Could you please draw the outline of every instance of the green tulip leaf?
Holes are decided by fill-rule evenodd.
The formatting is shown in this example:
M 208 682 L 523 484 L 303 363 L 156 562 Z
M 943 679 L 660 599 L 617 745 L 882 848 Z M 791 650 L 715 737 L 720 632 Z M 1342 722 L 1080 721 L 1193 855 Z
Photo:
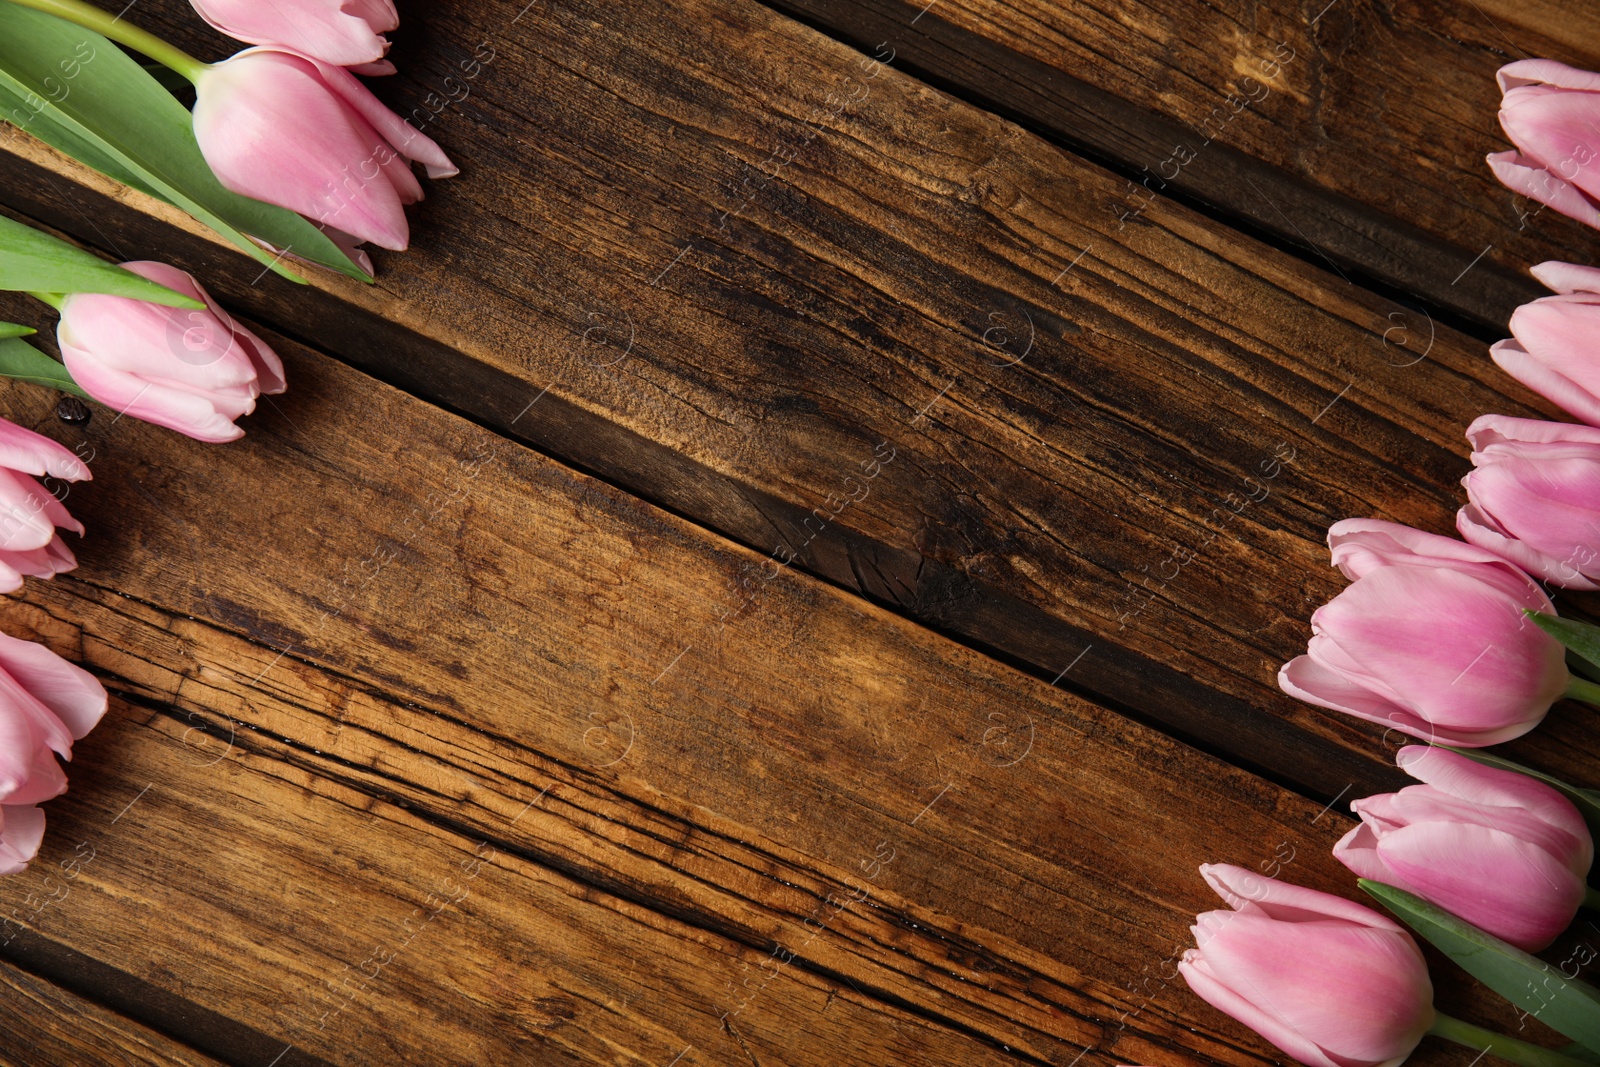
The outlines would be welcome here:
M 37 333 L 36 329 L 18 324 L 4 322 L 0 322 L 0 339 L 16 338 Z
M 222 186 L 199 151 L 190 112 L 138 63 L 101 35 L 58 18 L 11 3 L 0 3 L 0 83 L 8 121 L 111 177 L 175 204 L 286 278 L 305 281 L 245 234 L 365 282 L 372 280 L 315 225 L 291 211 L 230 192 Z
M 1526 1012 L 1577 1043 L 1578 1048 L 1592 1053 L 1600 1049 L 1600 990 L 1565 976 L 1560 970 L 1517 948 L 1502 941 L 1410 893 L 1383 883 L 1362 879 L 1359 886 L 1474 977 Z
M 66 242 L 0 215 L 0 290 L 57 293 L 99 293 L 132 298 L 168 306 L 202 309 L 204 304 L 99 258 Z
M 27 342 L 14 337 L 0 339 L 0 376 L 45 386 L 87 400 L 92 399 L 72 378 L 64 366 Z
M 143 182 L 140 177 L 127 169 L 115 156 L 108 154 L 99 141 L 79 135 L 73 127 L 54 122 L 48 112 L 40 112 L 28 103 L 28 97 L 16 94 L 5 81 L 0 80 L 0 108 L 4 108 L 2 118 L 86 165 L 119 182 L 161 199 L 160 194 Z
M 1439 745 L 1486 766 L 1516 772 L 1550 785 L 1569 799 L 1580 812 L 1596 840 L 1600 842 L 1600 793 L 1594 790 L 1573 786 L 1557 778 L 1480 749 L 1466 749 Z
M 1538 612 L 1527 612 L 1528 617 L 1543 630 L 1559 641 L 1567 648 L 1589 663 L 1600 666 L 1600 627 L 1575 620 Z

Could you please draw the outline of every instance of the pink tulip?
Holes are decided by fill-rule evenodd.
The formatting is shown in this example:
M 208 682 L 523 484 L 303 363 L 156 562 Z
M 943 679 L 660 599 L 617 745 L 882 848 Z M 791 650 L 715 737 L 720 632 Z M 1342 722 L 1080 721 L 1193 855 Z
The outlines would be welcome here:
M 1466 432 L 1474 448 L 1472 458 L 1476 468 L 1463 480 L 1470 501 L 1457 514 L 1457 529 L 1467 541 L 1512 562 L 1529 573 L 1570 589 L 1600 590 L 1600 428 L 1488 415 L 1478 418 Z
M 359 80 L 342 68 L 284 51 L 255 48 L 206 69 L 196 82 L 195 132 L 204 155 L 223 185 L 236 192 L 293 210 L 334 229 L 387 249 L 404 250 L 410 241 L 404 206 L 422 200 L 423 192 L 407 161 L 423 162 L 430 177 L 441 178 L 458 172 L 437 144 L 381 104 Z
M 0 418 L 0 592 L 10 593 L 21 587 L 25 576 L 48 578 L 75 568 L 77 561 L 56 530 L 58 526 L 83 535 L 84 527 L 74 519 L 59 499 L 34 479 L 43 475 L 65 482 L 91 479 L 89 468 L 66 448 L 47 438 Z
M 398 27 L 399 17 L 391 0 L 191 0 L 193 7 L 213 28 L 236 39 L 258 45 L 281 47 L 335 66 L 375 65 L 387 52 L 390 43 L 381 35 Z
M 1531 730 L 1566 689 L 1569 678 L 1561 645 L 1524 617 L 1524 609 L 1552 613 L 1551 601 L 1527 575 L 1496 555 L 1452 539 L 1377 520 L 1359 519 L 1337 522 L 1328 533 L 1334 563 L 1354 583 L 1313 614 L 1309 651 L 1280 670 L 1279 685 L 1292 696 L 1428 739 L 1469 748 L 1500 743 Z
M 88 672 L 61 659 L 43 646 L 0 634 L 0 875 L 23 871 L 36 854 L 43 832 L 43 814 L 33 806 L 66 792 L 67 780 L 55 756 L 70 760 L 72 743 L 84 737 L 99 721 L 109 705 L 105 690 Z
M 1547 947 L 1570 924 L 1584 897 L 1594 849 L 1590 832 L 1575 806 L 1552 787 L 1519 773 L 1487 767 L 1446 749 L 1410 745 L 1398 753 L 1397 765 L 1424 784 L 1352 803 L 1362 822 L 1336 845 L 1333 855 L 1360 877 L 1397 886 L 1530 953 Z
M 205 311 L 173 308 L 134 299 L 98 294 L 74 294 L 64 300 L 57 334 L 66 368 L 91 397 L 125 414 L 178 431 L 206 442 L 226 442 L 244 436 L 233 420 L 253 411 L 258 395 L 283 393 L 286 385 L 282 363 L 270 347 L 217 306 L 191 275 L 155 261 L 123 263 L 124 268 L 206 304 Z
M 1513 190 L 1590 225 L 1600 226 L 1600 101 L 1600 75 L 1546 59 L 1530 59 L 1507 64 L 1496 74 L 1503 94 L 1500 116 L 1501 127 L 1518 149 L 1489 155 L 1488 164 L 1502 183 Z
M 1600 354 L 1596 350 L 1596 331 L 1600 329 L 1600 269 L 1552 261 L 1533 267 L 1532 274 L 1557 294 L 1535 300 L 1514 310 L 1510 324 L 1514 339 L 1497 342 L 1490 350 L 1495 362 L 1514 378 L 1590 425 L 1600 425 Z
M 1186 951 L 1178 967 L 1192 990 L 1214 1007 L 1250 1027 L 1287 1054 L 1312 1067 L 1374 1067 L 1400 1064 L 1433 1025 L 1432 986 L 1424 959 L 1410 936 L 1398 925 L 1368 908 L 1329 894 L 1264 878 L 1244 868 L 1226 865 L 1201 866 L 1206 881 L 1233 910 L 1203 913 L 1192 928 L 1198 948 Z

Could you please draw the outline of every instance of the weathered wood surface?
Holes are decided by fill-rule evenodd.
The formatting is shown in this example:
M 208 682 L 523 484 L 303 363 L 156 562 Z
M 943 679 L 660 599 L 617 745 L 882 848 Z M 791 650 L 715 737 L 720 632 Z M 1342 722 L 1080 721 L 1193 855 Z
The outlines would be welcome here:
M 0 1063 L 10 1067 L 39 1067 L 43 1064 L 147 1065 L 151 1067 L 218 1067 L 218 1062 L 142 1025 L 5 962 L 0 962 L 0 1031 L 6 1035 L 0 1046 Z
M 464 162 L 463 177 L 431 187 L 411 253 L 380 257 L 381 281 L 370 289 L 319 276 L 311 289 L 292 287 L 204 241 L 179 242 L 177 257 L 245 306 L 418 395 L 460 410 L 743 543 L 796 564 L 1320 798 L 1393 784 L 1392 736 L 1282 697 L 1274 670 L 1303 647 L 1310 611 L 1340 587 L 1321 542 L 1327 524 L 1350 515 L 1375 515 L 1448 531 L 1466 461 L 1462 429 L 1479 412 L 1529 413 L 1529 397 L 1491 366 L 1480 342 L 1161 199 L 1124 228 L 1102 205 L 1124 180 L 752 3 L 698 0 L 615 19 L 598 10 L 496 4 L 415 13 L 388 95 L 403 112 L 455 98 L 427 127 Z M 9 202 L 117 254 L 174 243 L 148 202 L 111 212 L 92 182 L 21 141 L 3 158 Z M 1596 751 L 1581 717 L 1563 712 L 1513 753 L 1556 772 L 1576 775 Z M 857 475 L 879 446 L 896 459 L 869 485 Z M 142 19 L 189 18 L 171 1 L 141 6 Z M 461 69 L 487 41 L 494 58 L 467 81 Z
M 0 884 L 5 915 L 88 840 L 96 852 L 57 907 L 18 915 L 7 953 L 38 975 L 92 962 L 168 1006 L 135 1017 L 225 1062 L 334 1063 L 454 1063 L 1258 1063 L 1276 1058 L 1258 1039 L 1199 1004 L 1170 973 L 1194 911 L 1214 906 L 1193 866 L 1223 859 L 1347 893 L 1350 879 L 1326 854 L 1348 819 L 1247 772 L 1254 769 L 1323 800 L 1391 784 L 1394 738 L 1286 700 L 1271 676 L 1304 642 L 1307 614 L 1340 586 L 1319 539 L 1330 520 L 1369 513 L 1447 530 L 1473 414 L 1539 410 L 1492 369 L 1479 342 L 1164 199 L 1122 227 L 1106 206 L 1126 180 L 750 2 L 689 0 L 659 9 L 505 3 L 409 8 L 385 96 L 419 115 L 465 168 L 418 211 L 414 251 L 380 258 L 380 284 L 291 286 L 21 138 L 0 144 L 0 201 L 126 259 L 158 255 L 199 271 L 219 295 L 342 362 L 272 334 L 291 364 L 291 393 L 264 405 L 244 443 L 217 450 L 101 413 L 80 443 L 38 392 L 6 391 L 0 411 L 95 451 L 96 480 L 68 502 L 91 527 L 79 572 L 0 606 L 0 624 L 90 665 L 117 694 L 110 721 L 88 740 L 36 871 Z M 1582 717 L 1565 709 L 1508 754 L 1580 778 L 1596 753 Z M 129 14 L 218 54 L 177 0 L 150 0 Z M 1479 1017 L 1509 1013 L 1451 985 Z M 864 5 L 857 31 L 893 8 Z M 1469 1062 L 1432 1048 L 1417 1063 Z
M 52 835 L 36 869 L 0 885 L 8 909 L 87 841 L 93 852 L 59 906 L 17 920 L 34 932 L 330 1063 L 399 1062 L 424 1047 L 431 1063 L 671 1062 L 746 1063 L 1264 1062 L 1273 1056 L 1256 1038 L 1201 1007 L 1170 975 L 1193 913 L 1213 905 L 1193 867 L 1225 859 L 1333 889 L 1349 884 L 1326 851 L 1347 819 L 794 571 L 779 574 L 736 626 L 717 631 L 719 592 L 752 553 L 273 334 L 295 387 L 253 420 L 246 440 L 219 450 L 128 420 L 95 419 L 82 436 L 55 424 L 38 392 L 7 391 L 4 414 L 93 449 L 97 478 L 68 499 L 92 531 L 73 576 L 30 586 L 0 611 L 6 631 L 38 638 L 102 674 L 117 697 L 107 722 L 80 746 L 73 791 L 51 806 Z
M 1152 190 L 1183 197 L 1298 248 L 1315 266 L 1331 261 L 1493 331 L 1501 331 L 1513 306 L 1543 292 L 1525 273 L 1526 265 L 1594 246 L 1585 228 L 1497 185 L 1483 156 L 1510 147 L 1496 121 L 1499 97 L 1493 71 L 1508 62 L 1535 55 L 1600 68 L 1600 27 L 1589 10 L 1554 0 L 1380 3 L 1338 0 L 1205 4 L 1182 0 L 1117 0 L 1089 5 L 1036 0 L 776 0 L 772 4 L 867 49 L 889 40 L 905 68 L 1119 168 L 1127 184 L 1094 206 L 1115 216 L 1135 213 Z

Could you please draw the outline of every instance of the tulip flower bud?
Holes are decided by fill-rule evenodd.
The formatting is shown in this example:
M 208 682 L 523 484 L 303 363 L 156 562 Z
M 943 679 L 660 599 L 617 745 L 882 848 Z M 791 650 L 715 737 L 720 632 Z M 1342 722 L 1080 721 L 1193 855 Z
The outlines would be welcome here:
M 1518 150 L 1489 155 L 1488 164 L 1502 183 L 1515 191 L 1592 226 L 1600 226 L 1600 134 L 1595 129 L 1600 120 L 1600 75 L 1546 59 L 1529 59 L 1507 64 L 1496 75 L 1503 94 L 1500 116 L 1501 127 Z
M 1548 946 L 1571 922 L 1584 897 L 1594 849 L 1590 832 L 1575 806 L 1552 787 L 1520 773 L 1488 767 L 1446 749 L 1410 745 L 1399 752 L 1396 764 L 1424 784 L 1352 803 L 1362 822 L 1336 845 L 1333 855 L 1360 877 L 1399 887 L 1526 951 L 1534 953 Z
M 64 482 L 87 480 L 91 477 L 88 467 L 67 449 L 50 439 L 0 418 L 0 592 L 10 593 L 21 587 L 24 576 L 47 578 L 73 569 L 77 562 L 57 531 L 58 526 L 83 535 L 84 527 L 73 518 L 58 498 L 34 479 L 42 475 Z
M 378 63 L 388 51 L 389 43 L 381 34 L 398 28 L 399 18 L 391 0 L 191 0 L 193 8 L 214 28 L 230 37 L 250 43 L 287 49 L 338 67 Z
M 1533 267 L 1532 274 L 1557 294 L 1517 307 L 1510 323 L 1514 339 L 1497 342 L 1491 349 L 1492 358 L 1508 374 L 1588 424 L 1600 426 L 1600 358 L 1594 350 L 1594 339 L 1600 327 L 1600 269 L 1552 261 Z
M 1533 575 L 1570 589 L 1600 590 L 1600 428 L 1487 415 L 1475 420 L 1466 433 L 1474 448 L 1472 458 L 1476 469 L 1463 479 L 1470 502 L 1457 513 L 1457 528 L 1465 540 L 1512 562 Z
M 55 756 L 70 760 L 72 742 L 85 736 L 98 723 L 109 703 L 104 689 L 91 675 L 39 645 L 0 634 L 0 875 L 23 871 L 36 854 L 44 829 L 44 816 L 34 805 L 59 795 L 67 789 L 67 780 Z
M 1192 928 L 1198 948 L 1186 951 L 1178 967 L 1191 989 L 1214 1007 L 1250 1027 L 1287 1054 L 1312 1067 L 1388 1067 L 1404 1061 L 1433 1024 L 1432 987 L 1424 959 L 1410 935 L 1386 917 L 1343 898 L 1269 879 L 1233 865 L 1204 865 L 1200 869 L 1207 882 L 1233 910 L 1203 913 Z
M 194 128 L 201 150 L 223 185 L 235 192 L 295 211 L 336 230 L 387 249 L 404 250 L 410 241 L 404 206 L 422 200 L 423 192 L 407 161 L 423 162 L 430 177 L 448 177 L 458 171 L 437 144 L 388 109 L 346 69 L 284 51 L 256 47 L 210 67 L 197 77 Z
M 1410 735 L 1468 748 L 1501 743 L 1533 729 L 1568 686 L 1562 646 L 1525 617 L 1524 610 L 1552 613 L 1552 604 L 1535 582 L 1506 560 L 1472 545 L 1387 522 L 1359 519 L 1336 522 L 1328 536 L 1334 562 L 1354 583 L 1312 615 L 1308 653 L 1283 666 L 1278 681 L 1285 692 L 1308 702 L 1383 724 Z
M 279 394 L 287 388 L 281 361 L 268 345 L 221 310 L 190 274 L 156 262 L 123 263 L 124 268 L 206 304 L 206 310 L 172 308 L 134 299 L 97 294 L 73 294 L 62 302 L 58 336 L 64 363 L 74 379 L 93 398 L 122 413 L 178 431 L 206 442 L 227 442 L 244 435 L 232 421 L 253 411 L 259 394 Z

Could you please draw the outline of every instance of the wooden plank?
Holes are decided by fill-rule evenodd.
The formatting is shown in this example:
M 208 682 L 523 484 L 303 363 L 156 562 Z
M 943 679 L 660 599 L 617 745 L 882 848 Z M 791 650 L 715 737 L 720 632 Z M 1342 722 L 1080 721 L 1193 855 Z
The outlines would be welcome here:
M 159 207 L 95 181 L 22 141 L 5 156 L 4 194 L 15 205 L 108 247 L 170 251 L 243 305 L 410 391 L 456 408 L 736 539 L 1014 660 L 1199 745 L 1323 798 L 1393 785 L 1393 737 L 1286 699 L 1274 687 L 1275 667 L 1301 650 L 1311 609 L 1340 588 L 1321 544 L 1326 525 L 1346 515 L 1376 515 L 1447 531 L 1466 463 L 1462 429 L 1479 412 L 1538 412 L 1486 359 L 1479 343 L 1166 201 L 1121 230 L 1100 206 L 1123 181 L 754 4 L 699 0 L 640 14 L 624 28 L 586 8 L 439 7 L 412 18 L 404 75 L 384 87 L 403 112 L 419 106 L 486 41 L 496 56 L 429 128 L 466 162 L 462 179 L 438 184 L 418 217 L 418 248 L 381 259 L 381 282 L 371 289 L 319 277 L 310 289 L 292 287 L 206 242 L 179 239 Z M 1595 749 L 1579 718 L 1561 712 L 1516 755 L 1571 774 Z M 763 584 L 753 560 L 721 604 L 732 611 Z M 777 147 L 795 154 L 776 180 L 745 185 Z M 141 18 L 183 9 L 172 0 L 141 7 Z M 707 61 L 702 42 L 713 27 L 723 46 Z M 880 448 L 896 457 L 864 482 Z
M 1128 183 L 1096 207 L 1119 216 L 1136 211 L 1149 189 L 1184 198 L 1297 248 L 1312 264 L 1359 273 L 1498 334 L 1515 306 L 1543 292 L 1524 272 L 1528 265 L 1595 245 L 1592 231 L 1498 186 L 1483 156 L 1510 147 L 1497 123 L 1499 92 L 1492 75 L 1501 64 L 1532 55 L 1592 68 L 1600 66 L 1600 24 L 1557 2 L 1375 5 L 1337 0 L 1332 3 L 1201 4 L 1186 0 L 1076 4 L 1048 0 L 773 0 L 773 5 L 861 48 L 891 42 L 900 66 L 1121 170 Z
M 218 1067 L 219 1062 L 125 1017 L 0 960 L 0 1024 L 7 1038 L 0 1048 L 0 1063 L 10 1067 L 38 1067 L 43 1064 L 119 1064 L 155 1067 Z
M 90 529 L 79 570 L 0 608 L 0 624 L 90 664 L 118 695 L 114 713 L 79 749 L 71 793 L 56 804 L 43 872 L 77 841 L 102 841 L 70 904 L 34 925 L 40 933 L 335 1063 L 388 1062 L 426 1046 L 444 1063 L 498 1062 L 535 1052 L 540 1062 L 666 1062 L 690 1045 L 714 1062 L 825 1063 L 847 1051 L 858 1062 L 1128 1062 L 1176 1052 L 1231 1065 L 1272 1059 L 1257 1039 L 1201 1008 L 1170 979 L 1171 960 L 1208 895 L 1193 869 L 1204 860 L 1291 864 L 1297 881 L 1348 887 L 1326 850 L 1348 820 L 801 574 L 780 573 L 746 617 L 719 633 L 717 593 L 754 554 L 271 334 L 296 382 L 236 445 L 213 449 L 124 418 L 57 435 L 94 450 L 95 479 L 68 500 Z M 411 914 L 486 843 L 495 851 L 464 902 L 377 975 L 330 1035 L 306 1019 L 315 991 L 392 950 Z M 36 391 L 9 390 L 0 408 L 26 424 L 50 427 L 49 403 Z M 779 976 L 744 983 L 775 950 L 796 955 Z M 34 889 L 31 874 L 0 885 L 0 902 Z

